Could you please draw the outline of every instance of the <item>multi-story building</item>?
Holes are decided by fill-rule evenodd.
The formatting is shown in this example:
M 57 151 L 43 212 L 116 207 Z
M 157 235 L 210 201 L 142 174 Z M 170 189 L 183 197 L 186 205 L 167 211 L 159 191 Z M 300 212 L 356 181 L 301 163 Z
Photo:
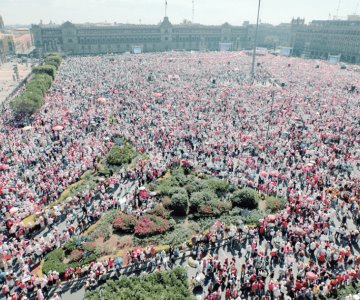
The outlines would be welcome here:
M 33 49 L 31 36 L 29 28 L 17 28 L 5 30 L 4 23 L 2 18 L 0 15 L 0 64 L 6 62 L 6 56 L 21 55 L 26 55 L 30 54 Z
M 282 23 L 278 25 L 275 25 L 263 23 L 264 24 L 259 24 L 257 39 L 257 46 L 266 48 L 271 49 L 275 49 L 281 46 L 290 46 L 291 34 L 291 23 Z M 255 35 L 256 25 L 251 24 L 248 28 L 249 42 L 252 47 Z
M 329 55 L 341 55 L 341 61 L 352 63 L 360 63 L 360 20 L 358 20 L 353 16 L 347 20 L 331 20 L 313 21 L 306 25 L 304 19 L 293 19 L 292 24 L 291 45 L 293 48 L 293 55 L 311 58 L 328 59 Z
M 167 16 L 159 25 L 104 24 L 75 24 L 67 22 L 61 25 L 33 25 L 31 29 L 34 44 L 38 55 L 51 51 L 57 51 L 72 55 L 80 55 L 110 53 L 119 53 L 131 51 L 135 49 L 141 49 L 142 52 L 151 52 L 177 50 L 219 50 L 221 44 L 226 44 L 233 50 L 243 49 L 248 47 L 247 26 L 232 26 L 227 23 L 220 26 L 209 26 L 187 23 L 175 25 L 171 24 Z

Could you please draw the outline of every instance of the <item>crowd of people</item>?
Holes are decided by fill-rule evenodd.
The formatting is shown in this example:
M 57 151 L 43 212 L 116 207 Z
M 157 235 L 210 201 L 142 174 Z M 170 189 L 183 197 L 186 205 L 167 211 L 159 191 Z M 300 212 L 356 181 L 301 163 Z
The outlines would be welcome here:
M 276 298 L 278 289 L 293 297 L 301 297 L 316 287 L 329 290 L 327 283 L 335 275 L 344 276 L 352 270 L 357 273 L 356 259 L 360 220 L 359 203 L 360 125 L 359 90 L 360 74 L 354 67 L 343 70 L 339 66 L 293 58 L 266 56 L 260 57 L 255 82 L 246 80 L 250 59 L 245 53 L 175 53 L 138 55 L 111 55 L 92 57 L 70 57 L 65 59 L 39 113 L 34 116 L 31 126 L 16 128 L 12 122 L 12 112 L 7 108 L 0 117 L 0 187 L 1 229 L 2 281 L 8 288 L 29 281 L 31 267 L 53 248 L 58 247 L 72 236 L 82 232 L 81 228 L 96 220 L 111 207 L 118 207 L 120 200 L 113 197 L 113 189 L 106 190 L 101 184 L 94 190 L 86 191 L 49 211 L 45 207 L 56 200 L 69 185 L 77 181 L 86 170 L 96 169 L 99 159 L 104 158 L 113 144 L 113 136 L 123 136 L 131 142 L 138 152 L 145 152 L 149 157 L 121 175 L 137 183 L 125 199 L 132 202 L 138 187 L 155 179 L 180 160 L 185 161 L 196 169 L 227 179 L 236 185 L 252 187 L 266 194 L 282 196 L 288 198 L 288 206 L 283 212 L 263 221 L 258 231 L 252 236 L 240 228 L 236 235 L 242 243 L 238 255 L 246 251 L 252 263 L 245 265 L 245 274 L 240 281 L 240 292 L 250 279 L 258 260 L 268 265 L 266 280 L 262 280 L 256 272 L 255 281 L 261 288 L 255 294 L 259 297 L 269 293 Z M 216 276 L 212 280 L 216 282 L 227 273 L 225 292 L 229 300 L 237 283 L 231 275 L 231 262 L 220 264 L 214 259 L 211 264 Z M 22 222 L 27 216 L 41 212 L 41 217 L 37 219 L 37 228 L 50 232 L 45 237 L 37 231 L 31 232 Z M 273 266 L 291 265 L 305 278 L 299 279 L 291 272 L 271 276 Z M 60 231 L 56 225 L 67 220 L 66 228 Z M 306 273 L 314 273 L 316 280 L 306 279 Z M 208 294 L 214 294 L 214 286 Z

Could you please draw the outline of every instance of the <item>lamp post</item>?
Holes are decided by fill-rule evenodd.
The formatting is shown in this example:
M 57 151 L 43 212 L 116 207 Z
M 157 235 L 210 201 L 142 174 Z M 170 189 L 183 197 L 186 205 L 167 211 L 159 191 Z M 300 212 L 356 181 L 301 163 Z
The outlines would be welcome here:
M 254 79 L 255 73 L 255 63 L 256 53 L 257 39 L 259 23 L 259 17 L 261 4 L 261 0 L 259 0 L 258 3 L 257 21 L 256 26 L 254 41 L 254 46 L 252 60 L 251 74 L 251 79 Z

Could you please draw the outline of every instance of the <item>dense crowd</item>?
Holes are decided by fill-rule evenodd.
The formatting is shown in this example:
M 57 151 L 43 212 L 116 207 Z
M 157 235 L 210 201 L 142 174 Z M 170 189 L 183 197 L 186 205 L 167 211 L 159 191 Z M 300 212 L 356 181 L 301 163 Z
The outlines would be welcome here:
M 360 217 L 359 206 L 359 160 L 360 124 L 359 91 L 360 73 L 353 69 L 342 70 L 338 65 L 271 56 L 260 57 L 255 83 L 245 80 L 251 59 L 244 54 L 204 53 L 200 54 L 180 53 L 87 57 L 69 57 L 62 64 L 54 84 L 46 97 L 44 107 L 35 116 L 31 126 L 17 128 L 12 125 L 12 111 L 6 110 L 0 118 L 0 186 L 1 230 L 2 280 L 10 290 L 4 294 L 9 295 L 12 287 L 37 280 L 37 293 L 41 294 L 41 280 L 31 276 L 30 269 L 46 253 L 82 231 L 81 227 L 93 222 L 106 210 L 119 205 L 120 199 L 114 199 L 112 193 L 100 184 L 97 190 L 86 191 L 68 202 L 56 206 L 51 214 L 45 208 L 37 222 L 37 227 L 50 231 L 45 238 L 36 232 L 30 232 L 21 221 L 26 217 L 36 213 L 58 198 L 70 184 L 76 182 L 85 171 L 96 168 L 98 160 L 104 157 L 113 144 L 113 135 L 123 136 L 131 141 L 137 151 L 147 153 L 151 159 L 143 161 L 123 175 L 131 181 L 137 181 L 136 187 L 129 192 L 127 200 L 132 200 L 138 186 L 151 181 L 180 160 L 185 161 L 197 169 L 229 180 L 236 185 L 253 187 L 262 192 L 286 197 L 289 201 L 286 210 L 262 222 L 258 232 L 249 232 L 240 228 L 236 234 L 241 245 L 239 253 L 246 251 L 250 261 L 246 266 L 237 292 L 261 296 L 269 293 L 276 298 L 279 291 L 293 297 L 301 297 L 319 285 L 319 290 L 329 289 L 327 282 L 337 276 L 346 276 L 352 270 L 358 271 L 356 261 Z M 231 298 L 237 281 L 231 276 L 231 261 L 220 265 L 215 259 L 210 262 L 217 278 L 211 278 L 216 284 L 223 276 L 227 298 Z M 267 276 L 259 276 L 255 264 L 268 265 Z M 291 266 L 286 272 L 271 276 L 274 266 Z M 59 231 L 56 225 L 67 220 L 66 230 Z M 249 283 L 260 288 L 243 290 Z M 307 273 L 314 273 L 316 280 L 306 278 Z M 299 279 L 294 275 L 294 271 L 305 276 Z M 75 215 L 68 212 L 78 211 L 82 213 Z M 214 285 L 208 292 L 214 294 Z

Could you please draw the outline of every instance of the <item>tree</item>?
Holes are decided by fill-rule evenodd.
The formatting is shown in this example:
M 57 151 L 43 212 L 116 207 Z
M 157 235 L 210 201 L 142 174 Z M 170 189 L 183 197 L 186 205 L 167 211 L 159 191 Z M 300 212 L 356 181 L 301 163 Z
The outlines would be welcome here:
M 120 166 L 126 164 L 131 163 L 132 159 L 134 156 L 134 152 L 132 147 L 128 144 L 124 146 L 122 146 L 114 145 L 111 149 L 108 155 L 107 160 L 108 164 L 112 165 L 116 165 Z
M 233 193 L 231 197 L 231 199 L 233 206 L 236 206 L 241 208 L 254 209 L 258 207 L 259 198 L 257 192 L 252 189 L 246 188 L 244 189 L 238 190 Z
M 21 115 L 27 116 L 31 115 L 36 112 L 39 107 L 39 105 L 28 98 L 24 96 L 19 96 L 15 98 L 10 102 L 10 107 L 16 114 Z
M 171 198 L 170 208 L 173 212 L 174 214 L 179 215 L 186 215 L 187 210 L 188 206 L 188 198 L 187 194 L 181 193 L 176 193 L 178 194 L 173 194 Z
M 47 74 L 53 78 L 54 80 L 55 78 L 56 68 L 52 65 L 43 65 L 41 66 L 37 66 L 33 68 L 33 72 L 36 74 Z
M 215 203 L 218 199 L 216 195 L 213 191 L 208 190 L 204 190 L 202 191 L 193 193 L 190 198 L 190 210 L 193 212 L 197 212 L 199 207 L 209 203 L 211 202 Z
M 108 280 L 102 287 L 103 291 L 101 295 L 98 290 L 91 291 L 86 293 L 85 298 L 87 300 L 114 299 L 142 300 L 155 299 L 187 300 L 192 300 L 194 299 L 188 286 L 188 279 L 186 270 L 182 268 L 174 268 L 173 270 L 165 272 L 158 272 L 140 277 L 136 276 L 131 277 L 123 276 L 118 280 Z

